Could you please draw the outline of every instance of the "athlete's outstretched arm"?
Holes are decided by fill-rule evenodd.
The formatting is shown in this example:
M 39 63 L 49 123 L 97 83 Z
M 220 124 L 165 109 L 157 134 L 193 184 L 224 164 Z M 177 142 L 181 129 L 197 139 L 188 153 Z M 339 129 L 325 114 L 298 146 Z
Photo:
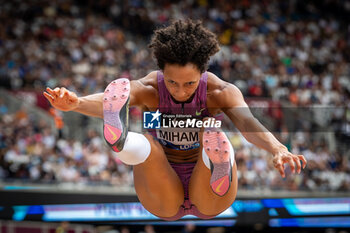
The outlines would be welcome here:
M 78 97 L 74 92 L 70 91 L 63 87 L 57 87 L 53 90 L 50 88 L 46 88 L 46 92 L 43 93 L 46 98 L 50 103 L 55 108 L 62 111 L 73 111 L 81 113 L 85 115 L 94 117 L 98 117 L 103 118 L 102 105 L 102 99 L 103 93 L 94 94 L 83 97 Z
M 57 87 L 54 89 L 46 88 L 46 92 L 43 93 L 48 100 L 52 106 L 59 110 L 64 111 L 72 111 L 80 113 L 85 115 L 99 118 L 103 118 L 103 104 L 102 106 L 103 98 L 103 93 L 99 93 L 86 96 L 82 97 L 78 97 L 74 92 L 70 91 L 63 87 Z M 138 100 L 135 93 L 140 92 L 140 84 L 136 81 L 131 81 L 130 106 L 139 106 Z
M 226 88 L 220 93 L 221 97 L 219 100 L 223 102 L 222 109 L 225 113 L 232 121 L 237 128 L 248 141 L 260 148 L 264 149 L 269 152 L 272 153 L 274 166 L 280 173 L 282 177 L 285 177 L 284 168 L 285 163 L 289 164 L 293 173 L 297 172 L 300 173 L 301 169 L 300 159 L 304 169 L 307 162 L 303 155 L 295 155 L 289 152 L 287 148 L 274 137 L 272 133 L 267 130 L 251 113 L 248 106 L 244 100 L 242 93 L 238 88 L 231 84 L 227 84 Z

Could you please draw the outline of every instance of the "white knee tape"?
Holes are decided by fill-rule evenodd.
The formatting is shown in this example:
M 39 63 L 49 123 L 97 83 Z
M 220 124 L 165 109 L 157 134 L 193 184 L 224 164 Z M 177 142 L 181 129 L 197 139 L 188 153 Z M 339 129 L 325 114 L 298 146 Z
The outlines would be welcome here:
M 202 158 L 204 163 L 209 170 L 210 168 L 210 163 L 209 158 L 205 150 L 204 149 L 203 147 L 202 152 Z M 231 143 L 230 146 L 230 156 L 231 164 L 233 167 L 234 159 L 235 159 L 234 152 L 232 145 Z
M 120 152 L 116 153 L 118 158 L 124 163 L 128 165 L 136 165 L 142 163 L 147 159 L 150 154 L 151 150 L 151 146 L 148 140 L 144 135 L 137 133 L 132 132 L 128 132 L 128 133 L 124 146 L 123 150 Z

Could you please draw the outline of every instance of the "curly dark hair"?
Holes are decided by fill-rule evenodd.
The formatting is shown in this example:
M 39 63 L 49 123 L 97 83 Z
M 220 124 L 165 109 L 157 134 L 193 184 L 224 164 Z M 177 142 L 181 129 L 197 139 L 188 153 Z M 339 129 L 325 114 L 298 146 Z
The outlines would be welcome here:
M 185 65 L 189 63 L 196 65 L 201 73 L 206 71 L 210 57 L 220 50 L 219 44 L 215 35 L 203 26 L 200 21 L 195 21 L 189 20 L 178 20 L 173 22 L 168 26 L 155 31 L 150 43 L 149 46 L 153 51 L 154 56 L 160 69 L 164 69 L 165 64 L 172 64 Z

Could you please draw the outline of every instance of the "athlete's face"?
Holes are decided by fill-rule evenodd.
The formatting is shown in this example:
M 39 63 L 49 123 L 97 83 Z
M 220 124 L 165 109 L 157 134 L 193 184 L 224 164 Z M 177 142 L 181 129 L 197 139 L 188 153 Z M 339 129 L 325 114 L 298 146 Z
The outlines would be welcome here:
M 183 102 L 187 101 L 194 93 L 198 87 L 201 74 L 199 70 L 195 65 L 189 63 L 183 66 L 176 64 L 166 64 L 163 71 L 164 77 L 164 81 L 167 89 L 171 95 L 176 101 Z

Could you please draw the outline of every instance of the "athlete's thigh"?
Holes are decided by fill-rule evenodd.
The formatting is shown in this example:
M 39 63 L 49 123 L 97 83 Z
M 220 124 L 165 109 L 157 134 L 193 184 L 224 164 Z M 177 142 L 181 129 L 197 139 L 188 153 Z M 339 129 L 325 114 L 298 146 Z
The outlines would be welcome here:
M 135 190 L 140 201 L 147 210 L 156 215 L 162 217 L 171 217 L 176 214 L 184 200 L 184 195 L 183 186 L 179 178 L 174 170 L 169 163 L 162 147 L 151 135 L 145 135 L 151 145 L 151 153 L 144 163 L 137 165 L 135 165 L 133 169 Z

